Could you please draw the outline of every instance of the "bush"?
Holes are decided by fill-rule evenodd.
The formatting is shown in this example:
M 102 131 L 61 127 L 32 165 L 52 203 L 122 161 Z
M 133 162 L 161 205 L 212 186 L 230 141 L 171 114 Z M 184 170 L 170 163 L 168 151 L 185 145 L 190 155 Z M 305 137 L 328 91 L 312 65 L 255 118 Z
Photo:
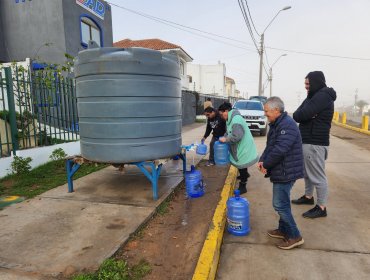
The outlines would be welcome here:
M 96 273 L 85 274 L 77 275 L 72 278 L 74 280 L 138 280 L 142 279 L 151 272 L 151 268 L 149 264 L 145 260 L 141 260 L 138 264 L 134 266 L 130 269 L 128 266 L 126 261 L 122 260 L 107 259 L 103 263 L 100 268 Z
M 28 173 L 31 169 L 30 163 L 32 160 L 32 158 L 30 157 L 23 158 L 23 157 L 14 156 L 14 159 L 11 164 L 11 170 L 13 174 L 21 174 Z
M 106 259 L 103 263 L 98 273 L 98 277 L 96 277 L 100 280 L 122 280 L 129 279 L 128 270 L 128 268 L 126 262 L 119 260 L 116 261 L 111 259 Z
M 0 111 L 0 119 L 7 120 L 9 120 L 9 111 L 5 110 L 1 110 L 3 111 Z
M 50 159 L 54 161 L 63 160 L 67 155 L 62 148 L 58 148 L 54 150 L 53 150 L 52 154 L 49 157 Z

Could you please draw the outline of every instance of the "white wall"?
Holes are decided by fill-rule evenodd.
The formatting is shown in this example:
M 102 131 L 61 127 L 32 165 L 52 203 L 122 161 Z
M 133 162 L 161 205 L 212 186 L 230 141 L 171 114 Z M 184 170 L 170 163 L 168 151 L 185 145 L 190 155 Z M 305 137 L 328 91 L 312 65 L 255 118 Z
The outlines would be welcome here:
M 181 86 L 182 90 L 189 90 L 189 85 L 187 69 L 187 63 L 184 59 L 180 57 L 180 65 L 182 62 L 184 69 L 183 74 L 181 69 L 180 67 Z
M 187 67 L 188 75 L 192 76 L 192 81 L 189 85 L 189 90 L 194 90 L 198 92 L 206 94 L 210 94 L 220 96 L 227 96 L 226 92 L 225 81 L 226 69 L 224 63 L 220 63 L 215 65 L 204 65 L 194 64 L 188 63 Z
M 76 142 L 72 142 L 54 145 L 50 146 L 40 147 L 30 149 L 22 150 L 17 151 L 16 155 L 24 158 L 29 157 L 33 158 L 31 164 L 32 169 L 45 163 L 51 160 L 49 157 L 55 149 L 62 148 L 68 156 L 80 155 L 80 142 L 78 141 Z M 11 173 L 11 163 L 13 160 L 13 155 L 5 158 L 0 158 L 0 178 L 5 176 Z

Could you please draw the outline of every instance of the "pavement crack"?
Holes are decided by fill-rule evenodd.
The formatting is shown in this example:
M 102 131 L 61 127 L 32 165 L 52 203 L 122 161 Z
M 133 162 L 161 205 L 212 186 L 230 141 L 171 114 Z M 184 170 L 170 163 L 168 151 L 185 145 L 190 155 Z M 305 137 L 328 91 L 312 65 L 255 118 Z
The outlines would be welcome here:
M 343 161 L 339 162 L 330 161 L 326 162 L 326 163 L 330 164 L 328 163 L 335 164 L 366 164 L 370 163 L 370 162 L 366 162 L 368 161 L 364 162 L 360 161 L 350 162 L 341 162 Z
M 73 199 L 62 197 L 56 197 L 44 196 L 40 196 L 41 198 L 46 199 L 62 200 L 80 202 L 90 203 L 103 204 L 117 205 L 124 206 L 131 206 L 144 208 L 148 208 L 150 209 L 154 207 L 155 206 L 146 206 L 142 204 L 128 203 L 123 203 L 125 204 L 114 202 L 108 202 L 94 201 L 79 199 Z
M 353 254 L 370 255 L 370 252 L 359 251 L 351 250 L 353 251 L 338 250 L 319 248 L 310 248 L 304 247 L 306 248 L 298 247 L 300 248 L 295 248 L 295 250 L 302 250 L 319 251 L 326 252 L 331 253 L 329 252 L 338 253 Z M 248 242 L 230 241 L 226 241 L 228 242 L 223 242 L 223 244 L 228 245 L 237 244 L 242 245 L 248 245 L 267 246 L 272 246 L 271 244 L 265 243 L 254 243 Z

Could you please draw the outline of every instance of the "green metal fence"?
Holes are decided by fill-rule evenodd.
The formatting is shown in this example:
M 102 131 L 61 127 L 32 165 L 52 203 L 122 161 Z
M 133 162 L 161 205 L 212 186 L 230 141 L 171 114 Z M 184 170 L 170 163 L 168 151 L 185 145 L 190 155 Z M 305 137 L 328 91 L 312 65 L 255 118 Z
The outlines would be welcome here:
M 33 71 L 14 65 L 11 67 L 7 67 L 0 69 L 0 157 L 10 156 L 11 152 L 15 154 L 17 150 L 40 146 L 44 146 L 79 140 L 79 131 L 77 110 L 74 81 L 70 78 L 66 78 L 50 70 L 46 71 Z

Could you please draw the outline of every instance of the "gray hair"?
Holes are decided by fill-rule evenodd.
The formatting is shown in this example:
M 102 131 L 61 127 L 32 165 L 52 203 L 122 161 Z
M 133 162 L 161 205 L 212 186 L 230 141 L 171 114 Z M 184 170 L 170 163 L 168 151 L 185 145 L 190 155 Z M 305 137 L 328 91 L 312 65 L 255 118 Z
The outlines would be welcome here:
M 279 97 L 275 96 L 268 98 L 265 104 L 269 106 L 270 109 L 275 109 L 279 110 L 280 113 L 283 113 L 284 111 L 284 103 Z

